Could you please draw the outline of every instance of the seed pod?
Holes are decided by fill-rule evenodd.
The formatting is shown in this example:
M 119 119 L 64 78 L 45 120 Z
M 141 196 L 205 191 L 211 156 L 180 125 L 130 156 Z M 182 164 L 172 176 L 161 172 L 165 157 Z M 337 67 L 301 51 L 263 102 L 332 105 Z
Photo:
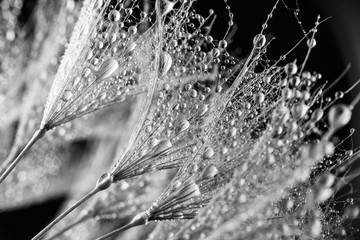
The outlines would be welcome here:
M 333 106 L 332 106 L 329 112 L 329 116 L 328 114 L 329 119 L 329 123 L 331 128 L 336 130 L 344 126 L 350 121 L 352 114 L 352 112 L 350 108 L 344 104 L 337 104 Z
M 117 61 L 113 58 L 111 58 L 106 60 L 105 60 L 100 67 L 96 73 L 96 77 L 97 75 L 96 81 L 101 81 L 109 77 L 118 69 L 119 65 Z

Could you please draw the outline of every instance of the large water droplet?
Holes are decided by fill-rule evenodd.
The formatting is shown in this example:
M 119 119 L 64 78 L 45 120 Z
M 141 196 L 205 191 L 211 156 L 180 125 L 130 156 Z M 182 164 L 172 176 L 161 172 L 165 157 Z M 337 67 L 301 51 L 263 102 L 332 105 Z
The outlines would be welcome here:
M 108 16 L 109 21 L 114 22 L 118 22 L 120 19 L 120 12 L 116 10 L 111 10 Z
M 172 59 L 170 55 L 167 52 L 163 52 L 160 57 L 160 62 L 159 75 L 162 76 L 163 76 L 168 72 L 172 65 Z

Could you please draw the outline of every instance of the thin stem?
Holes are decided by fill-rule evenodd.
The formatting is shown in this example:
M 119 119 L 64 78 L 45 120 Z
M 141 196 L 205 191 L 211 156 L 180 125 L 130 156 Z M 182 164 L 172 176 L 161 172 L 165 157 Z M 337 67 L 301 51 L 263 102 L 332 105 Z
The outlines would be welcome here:
M 30 149 L 34 143 L 44 136 L 47 130 L 46 128 L 40 128 L 40 129 L 36 131 L 32 137 L 20 153 L 10 165 L 6 167 L 5 171 L 3 172 L 3 169 L 1 169 L 2 174 L 0 178 L 0 184 L 3 182 L 10 173 L 13 170 L 23 157 Z
M 352 111 L 354 107 L 360 100 L 360 92 L 353 100 L 350 104 L 349 106 Z
M 110 232 L 96 239 L 97 240 L 103 240 L 108 238 L 120 232 L 124 231 L 133 227 L 145 224 L 143 220 L 144 219 L 139 218 L 139 219 L 134 220 L 129 223 L 130 224 L 124 225 L 124 226 Z
M 72 223 L 68 225 L 59 231 L 55 234 L 48 238 L 47 239 L 47 240 L 51 240 L 56 238 L 64 233 L 70 229 L 83 222 L 89 219 L 91 215 L 87 214 L 82 216 L 81 217 Z
M 97 187 L 94 188 L 94 189 L 84 196 L 84 197 L 74 204 L 64 212 L 61 214 L 49 224 L 34 237 L 33 236 L 32 240 L 37 240 L 41 239 L 46 232 L 47 232 L 55 225 L 61 220 L 65 217 L 71 212 L 83 203 L 100 191 L 102 191 Z

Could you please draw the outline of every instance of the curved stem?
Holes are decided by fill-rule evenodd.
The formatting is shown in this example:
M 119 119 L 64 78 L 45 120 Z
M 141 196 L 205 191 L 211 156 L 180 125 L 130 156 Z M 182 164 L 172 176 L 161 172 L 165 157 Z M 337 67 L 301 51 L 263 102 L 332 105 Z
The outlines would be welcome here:
M 44 136 L 47 130 L 48 129 L 42 128 L 40 128 L 40 129 L 36 131 L 32 137 L 20 153 L 10 165 L 6 167 L 5 171 L 3 172 L 3 169 L 1 169 L 2 174 L 0 178 L 0 185 L 16 166 L 27 152 L 28 152 L 34 143 Z
M 64 212 L 61 214 L 49 224 L 34 237 L 33 236 L 32 240 L 37 240 L 41 239 L 46 232 L 47 232 L 55 225 L 66 216 L 76 208 L 100 191 L 101 190 L 97 187 L 94 188 L 94 189 L 84 196 L 84 197 L 74 204 Z
M 90 215 L 84 215 L 82 216 L 78 219 L 72 223 L 68 225 L 50 237 L 46 239 L 48 240 L 51 240 L 56 238 L 64 233 L 70 229 L 83 222 L 89 219 L 90 217 Z

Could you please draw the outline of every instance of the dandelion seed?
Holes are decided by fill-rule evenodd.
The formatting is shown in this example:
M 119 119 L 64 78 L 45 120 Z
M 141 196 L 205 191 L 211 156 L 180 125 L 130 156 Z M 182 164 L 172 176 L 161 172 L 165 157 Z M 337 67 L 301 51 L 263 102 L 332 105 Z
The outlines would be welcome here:
M 137 25 L 141 24 L 138 19 L 132 18 L 129 11 L 124 17 L 128 18 L 132 25 L 127 28 L 131 38 L 124 33 L 125 38 L 118 42 L 113 42 L 113 46 L 108 42 L 103 41 L 99 36 L 109 35 L 119 28 L 125 28 L 122 22 L 118 21 L 118 16 L 114 16 L 114 22 L 110 22 L 104 21 L 103 16 L 112 6 L 110 2 L 89 1 L 84 6 L 80 16 L 69 46 L 65 54 L 48 97 L 39 131 L 44 134 L 35 134 L 24 149 L 24 151 L 13 160 L 11 165 L 4 171 L 0 179 L 0 184 L 17 164 L 34 143 L 38 141 L 46 132 L 58 126 L 104 107 L 112 103 L 119 101 L 123 101 L 128 96 L 144 92 L 148 87 L 156 81 L 156 77 L 152 75 L 148 81 L 142 79 L 149 79 L 150 72 L 148 68 L 151 64 L 148 59 L 151 51 L 151 45 L 154 40 L 151 27 L 143 33 L 137 34 Z M 107 87 L 112 85 L 117 86 L 124 90 L 120 94 L 113 88 Z M 125 46 L 123 51 L 112 51 L 119 45 Z M 120 71 L 126 70 L 129 74 L 124 77 L 120 77 Z M 97 65 L 99 61 L 103 62 L 96 72 L 93 65 Z M 135 84 L 128 84 L 133 78 L 138 79 Z M 135 73 L 134 68 L 139 68 L 143 70 Z M 85 59 L 89 59 L 83 64 L 78 64 Z M 96 98 L 97 94 L 105 97 Z M 76 83 L 72 80 L 77 78 Z M 71 97 L 68 96 L 71 91 Z

